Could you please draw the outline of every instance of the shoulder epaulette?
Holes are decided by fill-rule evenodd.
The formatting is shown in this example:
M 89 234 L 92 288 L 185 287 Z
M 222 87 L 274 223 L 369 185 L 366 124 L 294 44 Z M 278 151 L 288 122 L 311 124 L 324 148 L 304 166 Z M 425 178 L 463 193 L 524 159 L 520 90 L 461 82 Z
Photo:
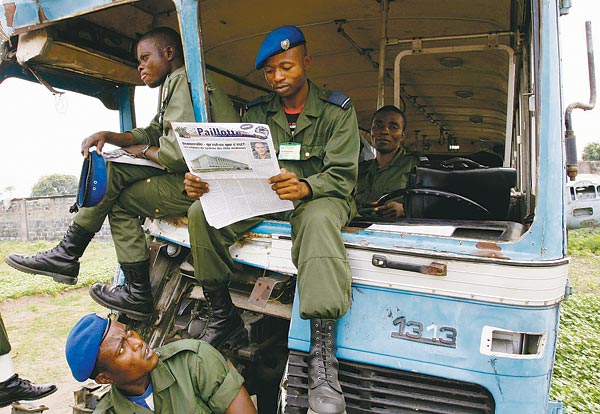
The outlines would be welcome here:
M 269 100 L 269 96 L 267 95 L 265 96 L 260 96 L 250 101 L 246 104 L 246 109 L 247 109 L 260 104 Z
M 174 341 L 165 345 L 160 348 L 159 353 L 162 360 L 167 359 L 181 352 L 189 351 L 197 353 L 199 349 L 201 343 L 198 341 L 190 339 L 181 339 L 183 340 Z
M 349 109 L 352 103 L 352 101 L 349 97 L 344 94 L 340 92 L 334 91 L 329 91 L 329 93 L 327 97 L 326 96 L 326 101 L 333 104 L 338 106 L 345 110 Z

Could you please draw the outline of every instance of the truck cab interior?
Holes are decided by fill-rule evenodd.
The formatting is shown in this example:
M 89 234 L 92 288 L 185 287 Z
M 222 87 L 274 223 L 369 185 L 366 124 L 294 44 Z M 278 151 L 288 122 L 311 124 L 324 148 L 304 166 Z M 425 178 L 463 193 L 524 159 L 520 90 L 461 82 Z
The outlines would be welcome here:
M 351 98 L 358 116 L 359 126 L 368 140 L 372 113 L 383 104 L 394 104 L 406 113 L 407 122 L 405 147 L 421 156 L 421 165 L 411 173 L 406 199 L 406 220 L 506 221 L 521 224 L 524 231 L 531 220 L 535 203 L 535 157 L 534 140 L 529 138 L 534 127 L 532 113 L 533 79 L 530 28 L 526 24 L 530 6 L 526 0 L 506 0 L 494 2 L 475 2 L 464 0 L 442 4 L 434 0 L 414 2 L 394 1 L 346 1 L 342 3 L 310 1 L 275 9 L 267 2 L 223 2 L 209 0 L 199 3 L 205 70 L 210 71 L 242 112 L 246 102 L 268 91 L 262 73 L 253 68 L 254 56 L 264 35 L 278 24 L 295 24 L 303 30 L 313 59 L 309 74 L 311 80 L 322 87 L 343 92 Z M 119 89 L 142 85 L 136 70 L 135 40 L 152 27 L 167 25 L 179 30 L 176 6 L 171 0 L 125 1 L 118 7 L 103 8 L 68 19 L 38 23 L 39 28 L 17 29 L 10 38 L 5 32 L 2 56 L 2 76 L 18 76 L 42 82 L 51 88 L 67 87 L 99 98 L 109 109 L 117 109 L 122 98 Z

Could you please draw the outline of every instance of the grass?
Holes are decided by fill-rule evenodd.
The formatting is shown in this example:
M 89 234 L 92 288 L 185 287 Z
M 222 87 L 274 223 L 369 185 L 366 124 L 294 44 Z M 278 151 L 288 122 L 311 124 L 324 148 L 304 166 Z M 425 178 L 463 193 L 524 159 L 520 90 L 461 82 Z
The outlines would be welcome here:
M 3 317 L 12 346 L 11 356 L 18 373 L 24 373 L 25 377 L 35 382 L 53 382 L 58 383 L 72 381 L 64 355 L 64 350 L 66 338 L 70 329 L 82 315 L 94 312 L 106 314 L 106 310 L 91 300 L 86 289 L 70 290 L 67 292 L 50 296 L 34 296 L 22 306 L 11 306 L 11 299 L 2 302 Z
M 64 345 L 69 330 L 82 315 L 92 312 L 106 313 L 106 309 L 92 301 L 87 292 L 87 287 L 95 282 L 110 282 L 116 269 L 116 256 L 112 242 L 92 241 L 81 259 L 81 267 L 77 285 L 71 286 L 54 282 L 50 277 L 26 274 L 13 269 L 2 261 L 0 265 L 0 308 L 12 347 L 11 356 L 18 373 L 24 374 L 25 378 L 40 383 L 51 382 L 67 388 L 64 384 L 74 382 L 64 357 Z M 0 259 L 12 252 L 31 254 L 54 247 L 57 242 L 0 242 Z M 68 399 L 64 405 L 67 409 L 72 400 Z M 53 409 L 49 412 L 61 412 Z M 18 306 L 14 305 L 18 298 Z
M 600 325 L 600 295 L 587 293 L 580 295 L 575 294 L 562 306 L 561 321 L 553 378 L 551 396 L 555 399 L 562 400 L 567 408 L 569 414 L 587 414 L 600 412 L 600 359 L 597 354 L 600 349 L 600 335 L 597 330 Z
M 16 270 L 7 265 L 4 261 L 0 262 L 0 302 L 6 299 L 39 294 L 55 295 L 62 292 L 79 288 L 83 286 L 88 286 L 96 282 L 110 282 L 116 269 L 116 257 L 112 242 L 92 241 L 81 260 L 81 267 L 77 285 L 72 286 L 56 283 L 50 277 L 26 274 Z M 16 252 L 27 255 L 50 249 L 58 243 L 54 242 L 0 242 L 0 258 L 5 258 L 9 253 Z
M 600 229 L 597 229 L 581 229 L 570 231 L 568 237 L 568 251 L 570 255 L 588 257 L 600 254 Z
M 569 281 L 573 289 L 573 294 L 562 304 L 561 318 L 551 392 L 551 398 L 562 400 L 569 414 L 587 414 L 600 412 L 600 359 L 598 355 L 600 348 L 600 284 L 600 229 L 581 229 L 569 232 L 568 252 L 571 257 L 569 272 Z
M 52 378 L 67 369 L 62 359 L 51 364 L 36 364 L 31 362 L 43 360 L 51 348 L 62 349 L 68 330 L 83 313 L 102 311 L 100 307 L 91 302 L 87 294 L 60 294 L 64 292 L 86 286 L 96 281 L 109 282 L 115 270 L 116 259 L 112 243 L 94 242 L 90 244 L 82 260 L 79 282 L 75 287 L 56 283 L 49 278 L 42 276 L 27 275 L 12 269 L 4 263 L 0 263 L 0 301 L 3 309 L 7 309 L 12 298 L 43 294 L 51 297 L 40 301 L 33 300 L 21 309 L 11 310 L 10 321 L 7 325 L 14 349 L 27 349 L 27 355 L 17 353 L 13 356 L 14 362 L 35 380 Z M 597 355 L 600 348 L 600 250 L 600 230 L 579 230 L 569 232 L 569 253 L 571 260 L 569 280 L 574 292 L 562 305 L 559 335 L 551 392 L 551 399 L 562 400 L 569 414 L 587 414 L 600 412 L 600 359 Z M 54 243 L 32 243 L 0 242 L 0 257 L 13 251 L 28 254 L 53 247 Z M 31 341 L 32 337 L 40 340 Z M 40 316 L 40 309 L 44 310 Z

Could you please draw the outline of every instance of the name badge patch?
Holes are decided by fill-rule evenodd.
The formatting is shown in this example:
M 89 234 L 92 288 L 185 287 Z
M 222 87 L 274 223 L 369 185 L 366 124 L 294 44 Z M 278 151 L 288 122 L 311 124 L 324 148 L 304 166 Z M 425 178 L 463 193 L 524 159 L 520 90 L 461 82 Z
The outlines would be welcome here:
M 283 160 L 300 160 L 300 156 L 301 144 L 299 143 L 292 142 L 290 143 L 286 143 L 280 144 L 279 150 L 279 154 L 278 159 Z

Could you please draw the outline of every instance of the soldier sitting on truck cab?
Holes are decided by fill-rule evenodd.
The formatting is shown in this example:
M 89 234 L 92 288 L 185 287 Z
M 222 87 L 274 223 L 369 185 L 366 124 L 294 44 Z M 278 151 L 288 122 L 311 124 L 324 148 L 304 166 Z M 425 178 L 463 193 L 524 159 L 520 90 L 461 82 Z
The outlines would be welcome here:
M 137 45 L 138 70 L 142 81 L 151 88 L 160 87 L 159 111 L 149 126 L 121 133 L 102 131 L 89 136 L 81 144 L 82 154 L 87 158 L 91 147 L 95 147 L 100 154 L 106 142 L 119 146 L 137 158 L 149 159 L 163 166 L 165 170 L 146 166 L 108 162 L 108 181 L 106 194 L 97 205 L 80 209 L 61 242 L 53 249 L 30 256 L 12 253 L 4 259 L 6 263 L 23 272 L 51 276 L 55 281 L 70 284 L 76 284 L 79 271 L 79 260 L 95 233 L 101 228 L 108 215 L 118 261 L 128 284 L 114 286 L 96 283 L 90 289 L 91 297 L 103 306 L 123 312 L 133 319 L 142 320 L 152 316 L 153 302 L 149 277 L 149 255 L 139 217 L 165 218 L 186 216 L 189 207 L 194 201 L 185 194 L 183 183 L 184 173 L 188 170 L 171 126 L 172 121 L 195 121 L 194 114 L 179 34 L 170 28 L 156 28 L 142 36 Z M 217 122 L 237 122 L 240 118 L 226 94 L 209 77 L 210 89 L 210 106 L 212 119 Z
M 245 122 L 269 124 L 282 171 L 268 180 L 280 198 L 294 201 L 294 211 L 275 215 L 278 219 L 289 220 L 292 227 L 292 260 L 298 271 L 300 317 L 310 319 L 311 343 L 308 364 L 309 414 L 345 414 L 345 400 L 338 380 L 336 352 L 337 320 L 344 315 L 350 306 L 351 272 L 340 229 L 352 219 L 354 207 L 352 195 L 356 182 L 359 151 L 359 135 L 356 115 L 349 98 L 340 93 L 324 90 L 308 80 L 306 71 L 311 59 L 307 52 L 303 33 L 296 26 L 284 26 L 273 30 L 263 40 L 254 65 L 257 70 L 264 69 L 265 79 L 275 93 L 258 98 L 248 104 L 248 110 L 244 117 Z M 200 202 L 196 202 L 189 210 L 189 233 L 196 277 L 202 285 L 210 308 L 210 318 L 200 338 L 218 346 L 228 337 L 243 328 L 243 323 L 232 302 L 228 288 L 228 280 L 233 274 L 234 265 L 228 249 L 234 241 L 264 219 L 258 217 L 241 221 L 217 230 L 207 224 Z M 186 176 L 186 190 L 191 197 L 200 198 L 208 189 L 208 184 L 188 172 Z
M 65 347 L 66 358 L 73 375 L 78 381 L 85 381 L 90 378 L 101 384 L 111 384 L 111 389 L 100 401 L 94 412 L 115 414 L 140 412 L 169 413 L 202 413 L 255 414 L 256 410 L 243 384 L 244 379 L 224 358 L 219 352 L 206 342 L 189 339 L 172 342 L 155 350 L 151 349 L 136 332 L 120 322 L 91 313 L 81 318 L 70 331 Z

